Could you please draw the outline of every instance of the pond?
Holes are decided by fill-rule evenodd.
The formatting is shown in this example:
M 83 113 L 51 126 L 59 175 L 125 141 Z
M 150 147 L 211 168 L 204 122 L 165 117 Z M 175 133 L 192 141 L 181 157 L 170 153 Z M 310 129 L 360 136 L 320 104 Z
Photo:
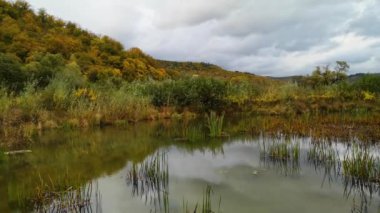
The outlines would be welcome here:
M 237 130 L 228 137 L 216 138 L 209 138 L 203 124 L 199 122 L 190 123 L 163 121 L 90 130 L 73 131 L 61 130 L 45 132 L 35 142 L 27 147 L 33 152 L 9 156 L 1 166 L 0 181 L 0 212 L 135 212 L 202 212 L 269 212 L 337 212 L 380 212 L 379 180 L 375 178 L 379 167 L 377 159 L 379 153 L 377 144 L 364 147 L 345 142 L 323 140 L 316 142 L 313 138 L 290 135 L 268 135 L 262 132 L 258 134 L 241 133 Z M 359 159 L 373 159 L 372 164 L 366 164 L 365 169 L 372 171 L 362 180 L 349 172 L 351 159 L 356 159 L 360 155 Z M 227 128 L 232 130 L 234 123 L 229 123 Z

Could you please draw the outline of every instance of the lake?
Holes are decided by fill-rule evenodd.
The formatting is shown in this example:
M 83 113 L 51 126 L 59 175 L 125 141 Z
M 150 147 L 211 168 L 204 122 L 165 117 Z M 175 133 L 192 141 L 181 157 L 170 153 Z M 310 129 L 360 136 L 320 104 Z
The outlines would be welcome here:
M 374 157 L 379 157 L 378 145 L 374 144 L 363 148 L 344 141 L 315 140 L 307 136 L 259 133 L 255 134 L 239 131 L 234 122 L 226 122 L 226 132 L 233 132 L 229 136 L 218 138 L 209 138 L 203 122 L 195 121 L 184 124 L 184 122 L 163 121 L 131 124 L 125 126 L 86 130 L 58 130 L 45 132 L 38 136 L 35 143 L 27 145 L 21 148 L 33 150 L 29 153 L 9 156 L 1 166 L 0 181 L 0 212 L 57 212 L 61 211 L 100 212 L 195 212 L 208 212 L 207 207 L 214 212 L 282 212 L 333 212 L 337 213 L 360 212 L 380 212 L 379 184 L 377 180 L 363 181 L 347 175 L 343 162 L 350 158 L 352 151 L 365 149 L 367 154 Z

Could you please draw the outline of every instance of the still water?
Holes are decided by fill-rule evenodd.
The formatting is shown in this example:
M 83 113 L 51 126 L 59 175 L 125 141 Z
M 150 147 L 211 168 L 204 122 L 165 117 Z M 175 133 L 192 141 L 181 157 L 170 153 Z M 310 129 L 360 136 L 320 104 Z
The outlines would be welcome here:
M 136 213 L 157 212 L 194 212 L 194 208 L 201 212 L 204 200 L 207 196 L 206 189 L 211 187 L 210 201 L 213 212 L 258 212 L 262 213 L 327 212 L 343 213 L 356 212 L 380 212 L 380 198 L 377 184 L 359 183 L 343 178 L 340 165 L 331 165 L 311 159 L 310 150 L 317 148 L 310 138 L 255 135 L 233 134 L 229 137 L 214 139 L 208 138 L 202 125 L 190 125 L 184 129 L 182 123 L 160 123 L 144 123 L 115 128 L 105 128 L 96 130 L 74 131 L 56 131 L 46 132 L 36 139 L 36 143 L 26 146 L 33 152 L 8 157 L 7 162 L 1 166 L 0 181 L 0 212 L 34 212 L 74 211 L 81 208 L 81 212 L 132 212 Z M 265 148 L 275 143 L 296 144 L 299 148 L 299 158 L 275 159 L 265 156 Z M 334 141 L 326 145 L 327 149 L 332 150 L 340 158 L 352 146 Z M 373 147 L 371 154 L 377 155 L 378 147 Z M 73 190 L 77 186 L 81 192 Z

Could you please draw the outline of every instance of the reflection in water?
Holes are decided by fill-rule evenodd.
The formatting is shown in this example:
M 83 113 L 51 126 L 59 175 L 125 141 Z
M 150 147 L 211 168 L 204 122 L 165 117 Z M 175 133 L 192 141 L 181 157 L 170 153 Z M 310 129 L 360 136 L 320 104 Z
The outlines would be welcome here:
M 323 175 L 322 186 L 323 187 L 326 181 L 326 180 L 330 183 L 337 180 L 339 177 L 341 167 L 341 163 L 339 159 L 339 154 L 337 149 L 333 147 L 333 145 L 329 142 L 313 142 L 311 146 L 307 152 L 307 158 L 309 163 L 314 166 L 315 172 L 323 172 L 324 176 Z
M 364 146 L 363 150 L 358 151 L 356 146 L 354 149 L 346 148 L 343 163 L 345 164 L 341 172 L 342 164 L 341 157 L 339 154 L 338 148 L 331 143 L 313 143 L 308 152 L 308 162 L 312 164 L 317 172 L 322 170 L 324 174 L 322 183 L 322 187 L 327 179 L 330 184 L 338 181 L 342 183 L 344 187 L 344 190 L 343 194 L 346 199 L 352 198 L 352 205 L 351 212 L 368 213 L 370 205 L 374 195 L 379 194 L 380 184 L 374 179 L 369 177 L 368 174 L 373 173 L 371 170 L 377 167 L 368 167 L 368 161 L 371 166 L 375 157 L 369 154 L 368 150 Z M 363 176 L 357 176 L 357 170 L 361 168 L 365 168 Z M 351 165 L 350 162 L 355 162 L 355 165 Z M 373 160 L 366 161 L 371 158 Z
M 346 177 L 343 178 L 344 190 L 344 195 L 348 200 L 351 196 L 352 198 L 352 212 L 364 213 L 368 213 L 369 211 L 369 207 L 373 198 L 373 195 L 379 194 L 379 185 L 375 183 L 367 182 L 362 181 L 357 179 Z
M 168 166 L 167 155 L 164 153 L 157 153 L 146 160 L 142 163 L 138 164 L 133 163 L 132 167 L 130 169 L 127 174 L 127 185 L 132 187 L 132 195 L 136 197 L 140 197 L 144 199 L 146 204 L 148 203 L 154 207 L 154 212 L 164 210 L 164 212 L 168 212 L 168 187 L 169 179 Z
M 95 191 L 93 191 L 93 182 L 79 187 L 70 187 L 64 190 L 56 191 L 54 185 L 42 184 L 41 183 L 41 187 L 36 188 L 36 196 L 29 201 L 33 206 L 34 212 L 49 212 L 53 213 L 57 212 L 72 212 L 95 213 L 102 213 L 101 202 L 101 196 L 99 191 L 97 181 L 95 184 Z
M 298 142 L 294 142 L 297 140 L 292 141 L 288 138 L 279 137 L 281 138 L 273 138 L 269 139 L 265 137 L 260 144 L 260 159 L 263 164 L 265 168 L 269 168 L 273 169 L 286 176 L 291 175 L 298 175 L 300 172 L 300 146 Z
M 230 138 L 209 139 L 204 126 L 191 123 L 181 125 L 165 123 L 131 125 L 120 129 L 112 128 L 86 132 L 62 132 L 47 134 L 40 139 L 40 143 L 32 145 L 30 154 L 10 157 L 6 169 L 0 170 L 0 177 L 1 189 L 0 212 L 18 211 L 22 212 L 32 209 L 43 212 L 62 211 L 100 212 L 102 208 L 106 212 L 180 212 L 190 206 L 191 213 L 198 204 L 198 212 L 203 204 L 200 191 L 210 184 L 219 196 L 223 197 L 223 212 L 322 212 L 377 212 L 379 201 L 379 186 L 377 182 L 352 180 L 343 170 L 342 162 L 350 147 L 337 143 L 310 143 L 310 138 L 277 136 L 249 138 L 245 136 L 231 134 Z M 25 210 L 18 201 L 40 197 L 45 202 L 37 202 L 30 208 Z M 43 189 L 38 182 L 56 186 Z M 226 122 L 226 132 L 235 127 Z M 67 177 L 62 177 L 62 171 L 67 171 Z M 64 183 L 64 187 L 56 187 Z M 41 190 L 35 190 L 39 185 Z

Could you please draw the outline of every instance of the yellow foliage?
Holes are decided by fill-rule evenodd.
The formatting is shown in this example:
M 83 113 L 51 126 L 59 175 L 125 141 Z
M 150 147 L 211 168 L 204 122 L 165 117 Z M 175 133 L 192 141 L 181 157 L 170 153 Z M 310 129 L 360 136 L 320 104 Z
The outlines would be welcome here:
M 83 98 L 87 99 L 91 101 L 96 101 L 97 97 L 97 96 L 94 90 L 86 88 L 80 88 L 75 91 L 74 96 L 78 98 Z
M 367 91 L 362 91 L 363 100 L 366 101 L 371 101 L 375 100 L 376 97 L 375 93 L 374 93 Z

